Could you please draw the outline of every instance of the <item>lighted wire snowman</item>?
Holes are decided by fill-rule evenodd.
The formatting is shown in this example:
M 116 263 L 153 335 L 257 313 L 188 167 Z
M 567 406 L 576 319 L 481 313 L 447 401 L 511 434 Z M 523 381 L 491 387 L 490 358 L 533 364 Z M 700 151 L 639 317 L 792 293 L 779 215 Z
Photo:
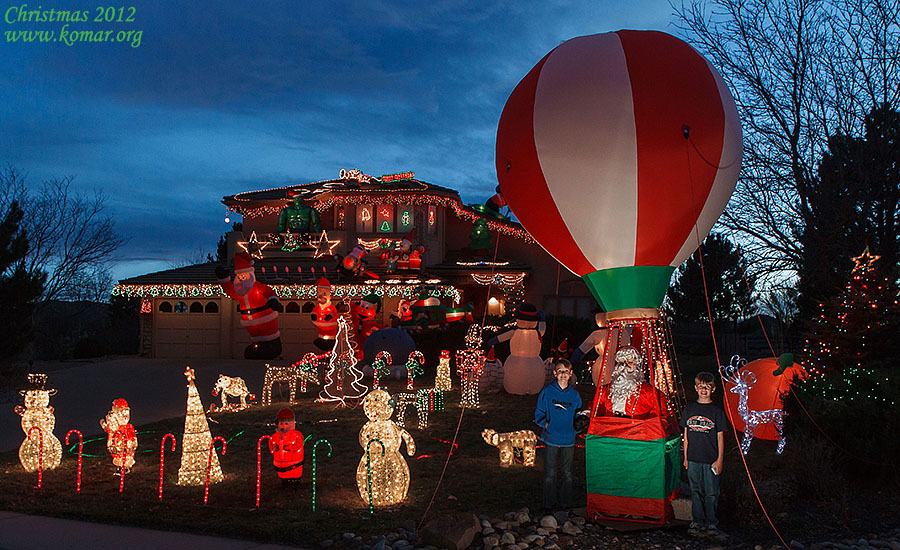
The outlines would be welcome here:
M 408 456 L 415 454 L 415 442 L 407 431 L 390 420 L 393 413 L 394 404 L 389 393 L 381 389 L 375 389 L 368 394 L 363 402 L 363 409 L 369 421 L 360 429 L 359 442 L 365 451 L 359 462 L 356 478 L 360 495 L 365 503 L 377 506 L 391 506 L 404 500 L 407 494 L 410 480 L 409 468 L 400 451 L 400 445 L 405 440 Z
M 22 466 L 29 472 L 37 471 L 40 467 L 44 470 L 55 469 L 61 463 L 62 449 L 60 441 L 52 434 L 55 426 L 55 415 L 53 407 L 49 405 L 50 396 L 55 394 L 57 389 L 45 389 L 47 374 L 28 374 L 29 389 L 19 391 L 24 397 L 24 408 L 21 404 L 15 407 L 15 412 L 22 416 L 21 424 L 26 437 L 19 449 L 19 456 Z

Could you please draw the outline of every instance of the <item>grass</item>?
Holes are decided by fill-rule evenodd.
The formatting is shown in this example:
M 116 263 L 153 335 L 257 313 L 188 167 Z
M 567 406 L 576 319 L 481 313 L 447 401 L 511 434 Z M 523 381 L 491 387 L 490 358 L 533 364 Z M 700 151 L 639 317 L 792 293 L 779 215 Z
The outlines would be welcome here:
M 263 448 L 260 508 L 255 507 L 258 437 L 274 432 L 274 417 L 284 403 L 263 407 L 256 406 L 238 413 L 208 414 L 212 434 L 228 439 L 227 453 L 219 458 L 226 480 L 209 488 L 209 504 L 203 505 L 203 487 L 182 487 L 175 485 L 180 458 L 183 417 L 138 427 L 139 447 L 136 467 L 125 477 L 125 489 L 122 495 L 105 446 L 105 437 L 86 442 L 81 494 L 75 494 L 77 454 L 65 451 L 61 467 L 43 474 L 43 489 L 37 490 L 37 474 L 23 471 L 16 452 L 0 454 L 0 466 L 3 470 L 0 509 L 36 514 L 281 543 L 309 545 L 347 531 L 366 536 L 382 534 L 409 521 L 419 524 L 437 486 L 460 417 L 459 390 L 446 393 L 446 411 L 430 413 L 428 429 L 418 430 L 414 406 L 407 409 L 406 424 L 417 445 L 414 458 L 401 447 L 412 474 L 408 500 L 392 509 L 376 509 L 372 517 L 358 492 L 354 474 L 364 452 L 358 442 L 358 433 L 366 419 L 361 406 L 349 407 L 313 403 L 315 387 L 294 406 L 299 429 L 307 438 L 303 480 L 297 488 L 283 488 L 273 469 L 269 450 Z M 500 394 L 481 397 L 482 408 L 464 411 L 455 450 L 425 521 L 449 511 L 470 511 L 496 517 L 523 507 L 540 508 L 543 452 L 538 452 L 536 468 L 500 468 L 498 450 L 482 441 L 481 430 L 489 427 L 501 432 L 534 428 L 533 415 L 536 398 Z M 176 452 L 166 452 L 163 501 L 158 500 L 160 440 L 169 431 L 178 437 Z M 332 457 L 328 458 L 326 444 L 317 449 L 317 511 L 312 513 L 312 444 L 323 437 L 333 445 Z M 577 506 L 585 505 L 584 475 L 576 475 Z M 576 451 L 575 472 L 584 472 L 584 450 Z M 405 384 L 389 381 L 388 390 L 393 393 L 405 390 Z M 581 390 L 585 404 L 593 398 L 592 387 Z

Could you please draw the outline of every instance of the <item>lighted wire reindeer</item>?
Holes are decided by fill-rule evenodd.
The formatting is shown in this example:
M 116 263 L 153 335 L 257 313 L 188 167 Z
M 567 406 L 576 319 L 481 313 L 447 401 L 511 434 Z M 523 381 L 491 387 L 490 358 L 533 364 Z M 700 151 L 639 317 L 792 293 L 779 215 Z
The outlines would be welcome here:
M 732 357 L 729 365 L 720 367 L 723 377 L 735 386 L 729 390 L 739 396 L 738 411 L 745 423 L 744 434 L 741 444 L 742 454 L 747 454 L 757 428 L 762 424 L 773 423 L 779 437 L 776 452 L 781 454 L 786 444 L 786 438 L 783 433 L 784 410 L 780 409 L 775 409 L 758 411 L 749 409 L 748 402 L 749 392 L 757 384 L 757 376 L 753 372 L 739 369 L 747 364 L 745 360 L 736 355 Z

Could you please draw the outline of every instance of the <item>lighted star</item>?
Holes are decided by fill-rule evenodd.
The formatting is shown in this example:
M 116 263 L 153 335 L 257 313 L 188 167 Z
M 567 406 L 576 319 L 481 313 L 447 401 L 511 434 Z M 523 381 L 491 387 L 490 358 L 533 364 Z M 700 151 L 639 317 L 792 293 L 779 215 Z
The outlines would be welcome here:
M 245 251 L 254 258 L 261 259 L 263 258 L 263 249 L 270 245 L 271 241 L 259 241 L 255 232 L 253 231 L 248 241 L 239 241 L 237 244 Z
M 852 271 L 855 272 L 865 267 L 867 271 L 868 270 L 872 269 L 872 264 L 876 261 L 882 257 L 878 255 L 872 255 L 869 251 L 868 245 L 864 251 L 861 255 L 851 259 L 856 263 Z
M 321 235 L 317 244 L 317 248 L 313 257 L 318 258 L 324 256 L 333 256 L 333 250 L 340 242 L 340 240 L 336 240 L 332 241 L 328 239 L 327 233 L 323 230 Z
M 184 374 L 189 382 L 193 382 L 195 379 L 194 370 L 188 366 L 187 366 L 185 371 Z

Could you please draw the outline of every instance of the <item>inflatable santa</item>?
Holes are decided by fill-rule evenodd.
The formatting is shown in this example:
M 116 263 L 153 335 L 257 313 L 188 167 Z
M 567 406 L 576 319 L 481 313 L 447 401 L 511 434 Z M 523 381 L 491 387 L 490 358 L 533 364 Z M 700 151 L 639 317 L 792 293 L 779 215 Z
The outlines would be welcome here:
M 313 343 L 320 349 L 324 351 L 329 351 L 333 349 L 338 329 L 337 315 L 338 315 L 336 307 L 332 304 L 331 297 L 331 285 L 327 278 L 322 277 L 317 282 L 317 304 L 314 308 L 311 314 L 311 318 L 318 331 L 317 337 Z
M 601 387 L 600 394 L 600 401 L 597 408 L 597 416 L 626 416 L 638 419 L 642 419 L 658 417 L 666 417 L 671 415 L 666 397 L 655 387 L 644 380 L 641 357 L 639 351 L 634 346 L 624 346 L 616 352 L 615 363 L 610 383 Z
M 246 359 L 273 359 L 281 355 L 282 347 L 278 325 L 278 315 L 283 309 L 273 289 L 267 285 L 258 282 L 255 277 L 254 262 L 247 253 L 241 252 L 234 255 L 235 276 L 232 282 L 226 269 L 220 266 L 216 268 L 216 275 L 225 294 L 238 302 L 238 311 L 241 317 L 241 323 L 250 335 L 251 344 L 245 348 L 244 355 Z

